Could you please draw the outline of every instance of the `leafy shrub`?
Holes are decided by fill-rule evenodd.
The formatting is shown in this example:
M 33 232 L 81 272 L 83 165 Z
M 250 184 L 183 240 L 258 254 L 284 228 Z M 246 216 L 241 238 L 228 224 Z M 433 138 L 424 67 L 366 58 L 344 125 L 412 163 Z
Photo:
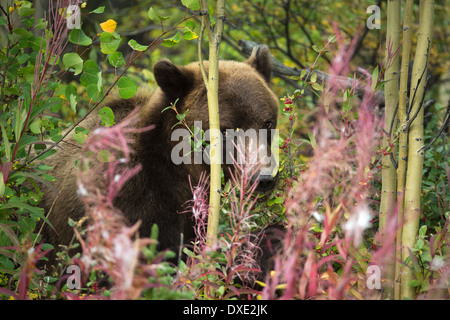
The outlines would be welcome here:
M 130 98 L 137 92 L 138 86 L 133 78 L 124 74 L 153 44 L 172 45 L 182 40 L 177 37 L 164 38 L 175 30 L 184 30 L 184 38 L 188 40 L 195 38 L 194 26 L 187 8 L 184 17 L 174 26 L 164 29 L 162 15 L 154 15 L 155 11 L 151 9 L 147 18 L 161 20 L 162 31 L 150 45 L 141 45 L 132 39 L 127 44 L 133 50 L 129 60 L 125 61 L 121 52 L 117 51 L 123 39 L 115 30 L 118 23 L 111 19 L 100 24 L 97 34 L 92 37 L 85 34 L 82 28 L 68 29 L 68 22 L 74 13 L 68 10 L 69 5 L 79 6 L 81 1 L 58 0 L 50 1 L 47 19 L 38 19 L 33 18 L 34 9 L 32 3 L 27 1 L 16 1 L 8 8 L 3 3 L 0 7 L 5 16 L 0 18 L 0 27 L 6 35 L 0 56 L 1 63 L 0 100 L 1 113 L 0 120 L 2 143 L 0 150 L 0 222 L 1 226 L 0 239 L 0 266 L 2 282 L 13 290 L 17 289 L 21 298 L 29 297 L 26 288 L 30 289 L 34 298 L 53 294 L 50 286 L 58 279 L 51 275 L 35 277 L 35 265 L 42 256 L 42 251 L 53 249 L 49 244 L 37 245 L 40 241 L 39 231 L 35 227 L 42 221 L 49 223 L 42 209 L 38 207 L 43 195 L 38 183 L 45 185 L 56 192 L 50 183 L 55 179 L 47 173 L 50 167 L 38 162 L 52 155 L 70 132 L 74 132 L 74 139 L 81 144 L 87 140 L 88 130 L 79 125 L 91 112 L 98 112 L 104 126 L 109 127 L 114 124 L 114 113 L 106 107 L 96 111 L 97 107 L 116 86 L 121 98 Z M 114 69 L 114 76 L 107 76 L 94 59 L 86 57 L 86 53 L 95 49 L 99 43 L 100 52 Z M 59 252 L 62 264 L 69 262 L 66 252 Z M 83 14 L 102 14 L 104 6 Z M 87 108 L 79 107 L 86 104 Z

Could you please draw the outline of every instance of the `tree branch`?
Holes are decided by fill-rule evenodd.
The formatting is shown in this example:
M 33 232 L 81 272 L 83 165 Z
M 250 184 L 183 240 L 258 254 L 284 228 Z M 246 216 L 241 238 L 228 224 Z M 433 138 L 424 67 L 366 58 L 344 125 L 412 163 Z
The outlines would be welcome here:
M 426 152 L 437 140 L 440 137 L 442 133 L 450 123 L 450 100 L 449 100 L 444 118 L 443 124 L 438 132 L 432 140 L 432 141 L 425 146 L 423 146 L 416 152 L 420 153 L 421 151 Z M 427 101 L 423 107 L 425 109 L 430 103 L 430 105 L 434 103 L 435 101 L 431 99 Z
M 324 72 L 317 70 L 315 70 L 311 73 L 309 68 L 305 69 L 292 68 L 285 65 L 272 56 L 273 70 L 274 75 L 279 76 L 299 76 L 303 70 L 306 70 L 306 77 L 305 81 L 308 81 L 312 73 L 317 74 L 317 79 L 326 82 L 330 79 L 330 75 Z M 254 47 L 260 44 L 258 43 L 246 40 L 239 40 L 239 46 L 241 47 L 241 51 L 245 56 L 250 56 Z M 346 88 L 351 88 L 354 82 L 354 78 L 344 77 L 337 77 L 333 76 L 333 81 L 337 82 Z M 380 101 L 384 101 L 384 91 L 376 91 L 375 94 L 375 98 Z M 356 88 L 356 92 L 362 95 L 366 92 L 367 88 L 361 85 Z

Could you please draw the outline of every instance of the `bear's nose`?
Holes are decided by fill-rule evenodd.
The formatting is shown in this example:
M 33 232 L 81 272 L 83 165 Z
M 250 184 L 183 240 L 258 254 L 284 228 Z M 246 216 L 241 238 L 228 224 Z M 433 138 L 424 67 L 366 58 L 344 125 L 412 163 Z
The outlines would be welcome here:
M 258 183 L 258 184 L 255 190 L 259 192 L 261 192 L 265 193 L 271 191 L 276 187 L 277 179 L 271 175 L 269 174 L 261 174 L 260 176 L 256 175 L 251 179 L 251 183 L 254 184 L 256 179 Z

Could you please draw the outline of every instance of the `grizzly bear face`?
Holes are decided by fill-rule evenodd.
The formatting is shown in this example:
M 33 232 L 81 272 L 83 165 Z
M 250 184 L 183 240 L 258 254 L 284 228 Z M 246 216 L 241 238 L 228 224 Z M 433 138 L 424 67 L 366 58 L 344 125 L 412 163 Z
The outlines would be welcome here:
M 236 148 L 244 149 L 250 157 L 259 163 L 259 171 L 255 176 L 258 180 L 257 190 L 263 192 L 272 190 L 276 184 L 276 163 L 271 147 L 277 123 L 278 101 L 269 86 L 272 67 L 270 53 L 267 47 L 262 46 L 256 48 L 250 58 L 245 62 L 219 61 L 219 108 L 222 139 L 222 161 L 225 177 L 228 178 L 230 170 L 239 157 Z M 160 88 L 165 95 L 167 105 L 176 104 L 178 113 L 183 114 L 188 110 L 185 120 L 188 127 L 195 130 L 187 130 L 180 125 L 173 128 L 174 134 L 171 139 L 172 145 L 172 160 L 177 164 L 185 164 L 188 168 L 189 174 L 193 177 L 199 177 L 201 172 L 209 170 L 208 150 L 202 151 L 192 149 L 188 138 L 199 128 L 206 132 L 204 140 L 208 141 L 209 123 L 207 92 L 198 62 L 182 67 L 176 66 L 166 59 L 155 64 L 154 69 L 155 78 Z M 173 119 L 168 125 L 172 126 L 178 122 L 173 114 Z M 205 70 L 208 74 L 208 63 L 204 62 Z M 182 133 L 176 132 L 177 127 Z M 252 157 L 257 152 L 258 157 Z

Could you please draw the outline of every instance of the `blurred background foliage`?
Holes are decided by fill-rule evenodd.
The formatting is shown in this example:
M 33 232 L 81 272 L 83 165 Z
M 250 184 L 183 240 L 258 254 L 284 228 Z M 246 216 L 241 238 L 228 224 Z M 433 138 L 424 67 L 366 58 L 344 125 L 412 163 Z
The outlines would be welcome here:
M 333 24 L 340 28 L 342 35 L 350 39 L 358 35 L 361 37 L 353 58 L 353 67 L 372 68 L 379 64 L 384 54 L 380 46 L 384 44 L 386 32 L 386 1 L 350 0 L 339 1 L 327 0 L 314 1 L 302 0 L 245 0 L 241 1 L 227 1 L 227 20 L 221 53 L 223 59 L 243 60 L 246 58 L 239 45 L 239 40 L 247 40 L 268 45 L 276 58 L 287 66 L 297 68 L 310 67 L 317 55 L 312 46 L 323 46 L 327 39 L 333 32 Z M 82 27 L 85 33 L 92 38 L 101 30 L 99 24 L 107 19 L 114 19 L 118 24 L 116 31 L 124 38 L 120 49 L 126 58 L 132 51 L 126 42 L 132 38 L 141 44 L 148 44 L 162 31 L 158 20 L 150 21 L 146 13 L 151 6 L 161 15 L 169 18 L 163 25 L 170 26 L 183 18 L 186 9 L 179 0 L 103 0 L 87 1 L 87 7 L 81 10 L 83 14 L 102 6 L 106 6 L 102 15 L 86 14 L 82 16 Z M 449 7 L 445 5 L 446 1 L 436 1 L 435 29 L 429 62 L 433 84 L 446 81 L 445 86 L 448 87 L 450 63 L 449 54 Z M 185 64 L 197 60 L 196 41 L 186 41 L 172 48 L 157 46 L 152 48 L 145 58 L 138 61 L 134 70 L 142 81 L 154 84 L 151 72 L 153 63 L 162 58 L 167 58 L 178 64 Z M 381 9 L 381 29 L 370 30 L 364 26 L 370 14 L 366 13 L 367 6 L 378 4 Z M 291 81 L 276 76 L 273 85 L 280 97 L 286 93 L 286 86 L 296 85 Z M 42 17 L 47 9 L 49 0 L 35 0 L 35 17 Z M 412 35 L 412 49 L 417 39 L 418 13 L 418 3 L 414 8 L 414 21 Z M 323 55 L 316 69 L 326 70 L 331 58 L 327 55 Z M 200 30 L 200 22 L 197 17 L 195 32 Z M 97 55 L 94 49 L 87 53 L 92 58 Z M 107 61 L 98 61 L 104 68 L 108 68 Z M 104 59 L 103 54 L 98 54 L 98 58 Z
M 384 61 L 386 32 L 386 1 L 376 0 L 337 1 L 329 0 L 312 1 L 304 0 L 246 0 L 242 1 L 227 1 L 227 18 L 221 50 L 221 58 L 241 61 L 247 58 L 239 42 L 245 40 L 268 45 L 275 58 L 288 67 L 301 69 L 311 67 L 318 54 L 316 48 L 322 48 L 337 27 L 348 43 L 357 35 L 359 39 L 352 61 L 352 71 L 357 73 L 362 67 L 370 72 Z M 135 39 L 139 44 L 148 45 L 161 33 L 161 25 L 158 19 L 151 21 L 146 14 L 151 6 L 158 14 L 168 18 L 163 23 L 164 28 L 168 28 L 181 20 L 186 13 L 186 9 L 179 0 L 102 0 L 94 1 L 86 1 L 86 7 L 82 9 L 82 29 L 92 39 L 101 31 L 100 24 L 108 19 L 114 19 L 117 23 L 116 32 L 122 36 L 122 43 L 118 50 L 122 52 L 127 62 L 133 50 L 126 43 L 131 39 Z M 434 114 L 443 114 L 450 95 L 449 22 L 450 10 L 444 1 L 437 1 L 435 11 L 435 26 L 429 61 L 429 71 L 431 75 L 428 90 L 428 98 L 432 97 L 439 103 L 430 108 L 428 119 Z M 128 70 L 128 74 L 141 84 L 147 84 L 151 89 L 156 85 L 152 73 L 152 67 L 155 62 L 165 57 L 177 64 L 183 65 L 198 60 L 197 51 L 197 40 L 181 42 L 174 47 L 154 46 Z M 313 124 L 317 101 L 317 97 L 307 91 L 301 103 L 295 130 L 298 135 L 305 137 Z M 114 77 L 114 70 L 101 52 L 97 40 L 97 45 L 84 52 L 84 59 L 96 60 L 102 68 L 106 83 Z M 299 84 L 286 76 L 275 75 L 272 81 L 274 91 L 280 98 L 299 88 Z M 381 29 L 367 29 L 366 22 L 371 13 L 366 12 L 367 8 L 375 3 L 381 8 Z M 326 71 L 332 58 L 328 51 L 320 57 L 314 69 Z M 415 4 L 413 13 L 412 48 L 416 48 L 418 17 L 418 4 Z M 34 0 L 36 18 L 43 16 L 48 7 L 48 0 Z M 282 117 L 279 122 L 280 129 L 288 127 L 288 117 Z M 91 11 L 102 6 L 106 7 L 103 14 L 87 14 Z M 194 31 L 198 34 L 200 30 L 200 18 L 196 17 Z M 65 113 L 68 120 L 75 115 L 67 109 Z M 76 50 L 75 45 L 69 43 L 68 52 Z M 207 57 L 207 46 L 203 45 L 204 57 Z M 83 115 L 83 109 L 79 103 L 79 115 Z M 214 10 L 211 5 L 210 12 Z

